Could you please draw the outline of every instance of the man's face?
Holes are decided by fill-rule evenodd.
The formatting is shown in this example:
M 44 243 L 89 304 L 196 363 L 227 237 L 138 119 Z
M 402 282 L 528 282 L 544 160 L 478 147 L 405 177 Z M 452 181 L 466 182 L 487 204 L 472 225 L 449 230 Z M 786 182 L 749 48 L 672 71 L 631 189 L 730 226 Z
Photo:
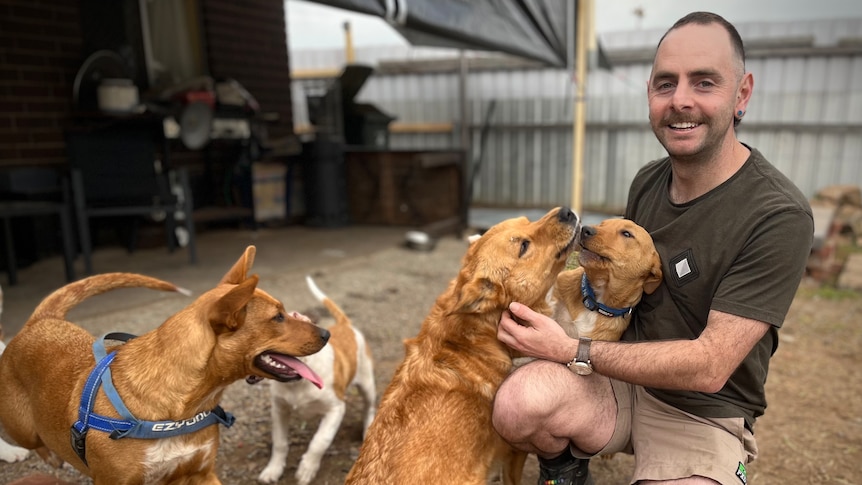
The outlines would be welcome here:
M 678 28 L 668 33 L 658 48 L 648 86 L 649 116 L 652 129 L 671 157 L 676 159 L 695 158 L 708 159 L 720 152 L 721 148 L 735 139 L 733 128 L 734 113 L 736 109 L 744 109 L 750 94 L 750 82 L 740 84 L 744 78 L 750 81 L 750 75 L 743 75 L 742 60 L 735 56 L 728 33 L 718 24 L 701 25 L 690 24 Z

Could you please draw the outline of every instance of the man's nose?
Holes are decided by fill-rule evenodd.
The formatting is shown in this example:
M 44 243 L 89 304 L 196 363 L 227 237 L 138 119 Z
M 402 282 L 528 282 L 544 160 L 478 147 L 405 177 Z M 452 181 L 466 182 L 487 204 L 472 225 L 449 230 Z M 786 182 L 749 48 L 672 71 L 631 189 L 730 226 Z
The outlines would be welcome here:
M 680 83 L 675 87 L 672 99 L 672 105 L 675 110 L 682 110 L 692 107 L 693 103 L 693 89 L 686 83 Z

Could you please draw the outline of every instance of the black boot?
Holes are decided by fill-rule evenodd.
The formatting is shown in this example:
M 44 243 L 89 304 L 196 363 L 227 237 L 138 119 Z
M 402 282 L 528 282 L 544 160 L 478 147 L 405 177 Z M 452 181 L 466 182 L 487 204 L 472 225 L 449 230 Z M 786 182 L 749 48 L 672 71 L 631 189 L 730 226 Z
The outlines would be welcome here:
M 589 473 L 589 459 L 579 459 L 572 456 L 568 450 L 559 456 L 551 459 L 539 458 L 540 470 L 539 474 L 538 485 L 595 485 Z

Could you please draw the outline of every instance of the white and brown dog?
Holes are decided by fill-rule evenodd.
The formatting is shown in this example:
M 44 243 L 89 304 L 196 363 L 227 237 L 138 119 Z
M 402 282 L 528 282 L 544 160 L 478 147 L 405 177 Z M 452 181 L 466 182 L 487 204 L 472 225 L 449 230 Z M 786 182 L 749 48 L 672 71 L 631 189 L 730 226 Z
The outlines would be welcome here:
M 319 352 L 301 359 L 320 376 L 324 384 L 320 389 L 303 381 L 270 384 L 272 423 L 272 453 L 268 464 L 258 476 L 258 481 L 265 483 L 276 483 L 283 473 L 289 447 L 288 431 L 290 414 L 292 409 L 319 410 L 324 413 L 320 424 L 300 462 L 295 475 L 298 485 L 307 485 L 316 476 L 323 456 L 335 437 L 346 411 L 346 394 L 349 387 L 355 385 L 365 401 L 363 435 L 373 420 L 376 409 L 376 391 L 371 354 L 363 334 L 354 326 L 339 306 L 319 289 L 311 277 L 306 277 L 308 285 L 314 295 L 327 309 L 335 319 L 335 324 L 327 329 L 331 336 L 326 346 Z

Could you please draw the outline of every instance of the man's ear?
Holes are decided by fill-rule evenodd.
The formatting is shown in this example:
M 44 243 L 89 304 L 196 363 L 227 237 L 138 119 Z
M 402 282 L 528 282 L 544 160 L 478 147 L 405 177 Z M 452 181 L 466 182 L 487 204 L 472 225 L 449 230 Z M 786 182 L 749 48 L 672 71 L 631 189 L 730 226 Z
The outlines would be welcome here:
M 753 92 L 754 81 L 753 80 L 753 74 L 750 72 L 746 72 L 743 76 L 738 89 L 737 101 L 735 105 L 735 112 L 739 111 L 746 112 L 748 104 Z

